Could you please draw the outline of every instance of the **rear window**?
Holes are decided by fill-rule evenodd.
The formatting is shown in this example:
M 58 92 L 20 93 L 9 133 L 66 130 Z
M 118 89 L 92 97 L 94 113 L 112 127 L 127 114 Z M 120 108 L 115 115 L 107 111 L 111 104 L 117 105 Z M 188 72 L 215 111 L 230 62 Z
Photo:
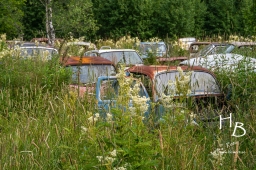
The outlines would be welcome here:
M 59 54 L 57 53 L 59 52 L 55 49 L 47 48 L 21 48 L 20 51 L 20 56 L 25 58 L 32 57 L 36 57 L 38 56 L 43 57 L 47 57 L 47 59 L 51 59 L 53 55 Z
M 96 82 L 98 77 L 101 76 L 109 76 L 114 75 L 116 74 L 115 69 L 112 65 L 83 65 L 81 66 L 71 66 L 67 67 L 67 69 L 71 69 L 72 73 L 72 83 L 75 84 L 80 84 L 80 83 L 84 84 L 88 83 L 92 83 Z
M 217 94 L 221 93 L 220 89 L 215 79 L 211 74 L 204 72 L 198 72 L 194 71 L 191 76 L 191 82 L 190 80 L 191 90 L 191 96 L 201 95 L 210 94 Z M 168 84 L 169 80 L 173 81 L 174 83 L 176 75 L 178 78 L 179 76 L 179 72 L 165 72 L 167 73 L 162 73 L 157 75 L 155 81 L 157 95 L 161 96 L 163 93 L 167 95 L 168 95 Z
M 143 64 L 143 62 L 139 55 L 138 56 L 137 52 L 133 51 L 117 51 L 113 52 L 109 52 L 101 53 L 100 56 L 111 61 L 116 64 L 120 63 L 124 63 L 129 66 L 130 65 Z
M 118 96 L 118 92 L 120 87 L 117 79 L 109 79 L 107 80 L 103 80 L 101 81 L 100 90 L 100 96 L 101 100 L 116 100 Z M 145 97 L 143 96 L 147 97 L 143 87 L 141 86 L 143 85 L 140 85 L 140 89 L 138 95 L 141 97 Z M 136 82 L 136 80 L 135 79 L 131 85 L 131 88 L 133 88 Z

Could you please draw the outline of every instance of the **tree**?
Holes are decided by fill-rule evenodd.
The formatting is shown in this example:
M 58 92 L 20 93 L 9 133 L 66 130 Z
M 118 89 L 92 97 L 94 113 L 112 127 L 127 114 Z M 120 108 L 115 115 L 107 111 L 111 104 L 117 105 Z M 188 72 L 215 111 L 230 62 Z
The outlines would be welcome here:
M 240 15 L 241 17 L 241 5 L 243 5 L 244 4 L 239 1 L 235 0 L 224 0 L 226 1 L 220 0 L 206 0 L 207 7 L 207 11 L 205 20 L 205 24 L 204 28 L 207 34 L 210 35 L 218 34 L 225 35 L 223 34 L 229 35 L 236 32 L 242 32 L 241 27 L 242 29 L 243 25 L 241 25 L 242 21 Z
M 243 26 L 245 35 L 255 35 L 256 33 L 256 1 L 254 0 L 244 0 L 242 1 L 241 12 L 241 21 L 243 24 Z
M 53 18 L 56 29 L 57 34 L 61 36 L 65 36 L 71 33 L 76 37 L 80 37 L 83 36 L 87 39 L 89 39 L 93 37 L 98 28 L 96 24 L 96 20 L 94 18 L 92 10 L 92 4 L 91 0 L 72 0 L 66 1 L 68 0 L 63 0 L 61 1 L 57 1 L 53 3 Z
M 52 0 L 40 0 L 43 5 L 45 6 L 45 10 L 46 24 L 46 31 L 48 40 L 48 44 L 54 45 L 55 39 L 55 30 L 53 24 L 52 18 L 53 18 L 52 4 Z
M 46 37 L 45 20 L 45 7 L 40 1 L 36 0 L 27 0 L 26 3 L 23 8 L 24 14 L 23 20 L 24 30 L 24 39 L 27 40 L 31 40 L 32 38 L 39 37 Z
M 162 1 L 158 0 L 153 2 L 156 3 L 153 5 L 155 10 L 153 15 L 152 22 L 152 26 L 155 30 L 155 35 L 158 35 L 158 37 L 164 37 L 168 34 L 171 38 L 176 36 L 180 37 L 187 36 L 192 36 L 195 28 L 195 18 L 196 12 L 195 5 L 194 1 L 188 0 L 168 0 Z
M 0 34 L 6 33 L 8 39 L 12 39 L 18 37 L 22 37 L 23 27 L 22 21 L 23 13 L 22 8 L 25 3 L 25 0 L 0 0 Z

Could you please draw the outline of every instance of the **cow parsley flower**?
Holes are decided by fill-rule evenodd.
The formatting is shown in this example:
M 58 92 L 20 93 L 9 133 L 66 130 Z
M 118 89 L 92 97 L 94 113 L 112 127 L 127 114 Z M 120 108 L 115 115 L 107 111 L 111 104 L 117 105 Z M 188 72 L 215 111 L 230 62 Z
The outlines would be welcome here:
M 116 157 L 117 155 L 117 151 L 116 150 L 112 150 L 114 151 L 110 152 L 110 154 L 112 157 Z
M 214 166 L 218 165 L 222 165 L 223 163 L 224 158 L 223 154 L 225 153 L 223 149 L 224 148 L 218 148 L 212 152 L 211 153 L 212 156 L 214 160 L 212 160 L 212 162 L 214 165 Z
M 6 41 L 6 34 L 2 34 L 1 36 L 1 40 L 4 41 Z
M 115 160 L 115 158 L 107 156 L 105 159 L 106 162 L 109 163 L 113 163 Z
M 112 117 L 113 117 L 111 113 L 107 113 L 107 115 L 106 119 L 108 122 L 112 122 Z
M 96 157 L 100 163 L 101 162 L 103 161 L 103 156 L 96 156 Z
M 85 134 L 88 130 L 89 129 L 83 126 L 81 126 L 81 130 L 82 134 Z
M 99 117 L 99 113 L 96 113 L 96 114 L 88 118 L 89 123 L 92 123 L 90 124 L 95 123 L 98 121 L 98 120 L 100 116 Z
M 116 167 L 118 168 L 113 168 L 113 170 L 126 170 L 126 168 L 124 167 Z

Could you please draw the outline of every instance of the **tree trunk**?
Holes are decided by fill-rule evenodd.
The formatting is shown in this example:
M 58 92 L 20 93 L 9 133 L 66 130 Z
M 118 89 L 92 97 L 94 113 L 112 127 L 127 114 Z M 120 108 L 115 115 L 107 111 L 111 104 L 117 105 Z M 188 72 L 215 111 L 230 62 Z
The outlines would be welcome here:
M 52 45 L 53 46 L 54 46 L 55 38 L 55 32 L 52 21 L 52 13 L 51 0 L 45 0 L 46 17 L 46 33 L 47 31 L 48 44 Z

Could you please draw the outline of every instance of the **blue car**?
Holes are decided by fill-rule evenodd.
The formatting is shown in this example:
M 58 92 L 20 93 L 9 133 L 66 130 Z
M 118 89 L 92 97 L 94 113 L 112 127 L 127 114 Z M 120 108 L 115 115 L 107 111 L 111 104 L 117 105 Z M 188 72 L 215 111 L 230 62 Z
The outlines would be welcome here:
M 116 76 L 100 76 L 102 77 L 98 77 L 98 80 L 96 84 L 96 99 L 98 102 L 98 109 L 100 110 L 99 112 L 104 115 L 105 114 L 110 112 L 111 107 L 116 107 L 116 104 L 118 95 L 118 91 L 120 87 Z M 140 83 L 139 90 L 139 94 L 137 94 L 141 97 L 144 97 L 148 99 L 147 104 L 151 103 L 150 102 L 149 94 L 148 93 L 142 83 Z M 146 111 L 144 114 L 145 118 L 149 116 L 149 111 Z M 132 100 L 131 99 L 128 105 L 129 105 L 129 107 L 133 106 Z M 134 86 L 137 80 L 135 78 L 131 86 Z

